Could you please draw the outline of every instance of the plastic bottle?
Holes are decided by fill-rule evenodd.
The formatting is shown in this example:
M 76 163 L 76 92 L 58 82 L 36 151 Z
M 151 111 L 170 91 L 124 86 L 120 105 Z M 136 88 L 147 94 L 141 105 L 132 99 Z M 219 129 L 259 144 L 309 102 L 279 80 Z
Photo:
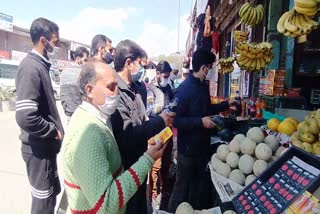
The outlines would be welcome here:
M 265 100 L 262 99 L 261 105 L 262 109 L 266 109 L 267 108 Z
M 255 98 L 251 97 L 250 102 L 250 111 L 249 109 L 250 114 L 249 114 L 251 118 L 255 118 L 256 113 L 256 109 L 254 99 Z
M 256 110 L 256 114 L 255 118 L 260 119 L 258 118 L 262 118 L 262 105 L 260 99 L 261 98 L 257 98 L 257 100 L 255 104 Z
M 236 95 L 235 100 L 237 101 L 235 105 L 236 107 L 236 116 L 240 116 L 242 111 L 241 99 L 240 96 L 239 91 L 236 91 Z
M 241 111 L 242 109 L 241 113 L 241 117 L 246 117 L 246 104 L 245 99 L 242 98 L 241 103 Z

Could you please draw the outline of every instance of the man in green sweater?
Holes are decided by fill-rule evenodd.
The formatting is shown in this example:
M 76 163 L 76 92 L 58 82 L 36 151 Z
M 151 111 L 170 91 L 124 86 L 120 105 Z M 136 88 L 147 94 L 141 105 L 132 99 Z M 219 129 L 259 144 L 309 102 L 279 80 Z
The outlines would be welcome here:
M 105 124 L 109 117 L 116 109 L 119 102 L 119 97 L 116 78 L 113 70 L 108 65 L 95 61 L 87 64 L 83 67 L 79 78 L 80 90 L 83 97 L 83 102 L 75 112 L 72 117 L 63 143 L 62 150 L 64 182 L 68 198 L 69 206 L 67 213 L 97 213 L 102 214 L 125 213 L 125 207 L 128 201 L 134 194 L 142 183 L 143 183 L 155 160 L 161 157 L 166 146 L 159 145 L 151 146 L 128 170 L 124 171 L 122 166 L 121 159 L 117 144 L 110 127 Z

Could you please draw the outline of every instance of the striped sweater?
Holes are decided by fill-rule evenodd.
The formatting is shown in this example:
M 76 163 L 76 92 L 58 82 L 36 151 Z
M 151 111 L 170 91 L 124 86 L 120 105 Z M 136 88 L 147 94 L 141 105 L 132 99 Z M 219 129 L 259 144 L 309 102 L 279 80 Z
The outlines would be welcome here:
M 143 182 L 151 168 L 154 161 L 149 155 L 145 154 L 134 164 L 126 171 L 123 171 L 120 154 L 116 142 L 112 133 L 102 121 L 93 114 L 85 110 L 80 106 L 75 112 L 72 117 L 62 147 L 63 170 L 64 182 L 69 204 L 68 213 L 79 214 L 92 213 L 106 214 L 121 213 L 125 213 L 125 206 L 128 201 L 134 194 Z

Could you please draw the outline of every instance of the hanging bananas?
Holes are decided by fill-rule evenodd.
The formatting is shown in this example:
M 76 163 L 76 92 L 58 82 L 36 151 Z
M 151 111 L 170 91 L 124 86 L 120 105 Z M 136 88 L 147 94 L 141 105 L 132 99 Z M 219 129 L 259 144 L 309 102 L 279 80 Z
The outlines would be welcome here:
M 317 13 L 319 9 L 319 1 L 317 0 L 294 0 L 294 9 L 298 12 L 304 15 L 311 17 L 317 14 Z
M 233 37 L 236 42 L 243 42 L 248 40 L 249 32 L 247 31 L 243 32 L 245 31 L 234 30 L 233 33 Z
M 267 42 L 264 42 L 256 44 L 247 42 L 242 42 L 237 45 L 235 49 L 236 54 L 241 54 L 239 55 L 241 56 L 237 57 L 237 62 L 239 66 L 242 70 L 247 70 L 251 72 L 258 72 L 264 69 L 271 62 L 273 57 L 272 50 L 272 44 Z
M 292 9 L 281 16 L 277 24 L 277 29 L 278 31 L 286 36 L 293 37 L 299 37 L 303 35 L 309 34 L 312 30 L 317 28 L 318 27 L 318 23 L 305 14 L 302 14 Z
M 233 63 L 234 63 L 236 59 L 234 57 L 231 57 L 227 58 L 223 58 L 219 59 L 218 63 L 217 64 L 218 72 L 224 74 L 230 73 L 233 72 L 234 68 Z
M 258 24 L 263 20 L 264 16 L 264 8 L 262 4 L 260 4 L 255 7 L 251 6 L 249 3 L 245 3 L 241 8 L 239 11 L 239 15 L 240 17 L 241 23 L 246 24 L 250 26 L 253 26 Z

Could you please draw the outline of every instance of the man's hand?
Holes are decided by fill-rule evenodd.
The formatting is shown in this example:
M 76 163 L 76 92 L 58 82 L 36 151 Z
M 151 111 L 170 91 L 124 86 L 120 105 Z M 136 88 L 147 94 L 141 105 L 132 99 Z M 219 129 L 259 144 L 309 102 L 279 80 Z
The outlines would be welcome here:
M 168 126 L 172 126 L 174 122 L 174 119 L 176 115 L 177 114 L 173 112 L 169 112 L 166 110 L 164 110 L 160 115 L 164 121 L 167 127 Z
M 212 120 L 210 117 L 203 117 L 202 120 L 203 127 L 207 129 L 211 129 L 215 127 L 216 125 Z
M 55 138 L 56 140 L 61 141 L 62 141 L 62 135 L 60 131 L 58 129 L 57 132 L 57 136 Z
M 162 157 L 163 153 L 167 146 L 167 144 L 164 144 L 164 146 L 161 142 L 160 144 L 150 145 L 147 151 L 145 152 L 155 161 Z

